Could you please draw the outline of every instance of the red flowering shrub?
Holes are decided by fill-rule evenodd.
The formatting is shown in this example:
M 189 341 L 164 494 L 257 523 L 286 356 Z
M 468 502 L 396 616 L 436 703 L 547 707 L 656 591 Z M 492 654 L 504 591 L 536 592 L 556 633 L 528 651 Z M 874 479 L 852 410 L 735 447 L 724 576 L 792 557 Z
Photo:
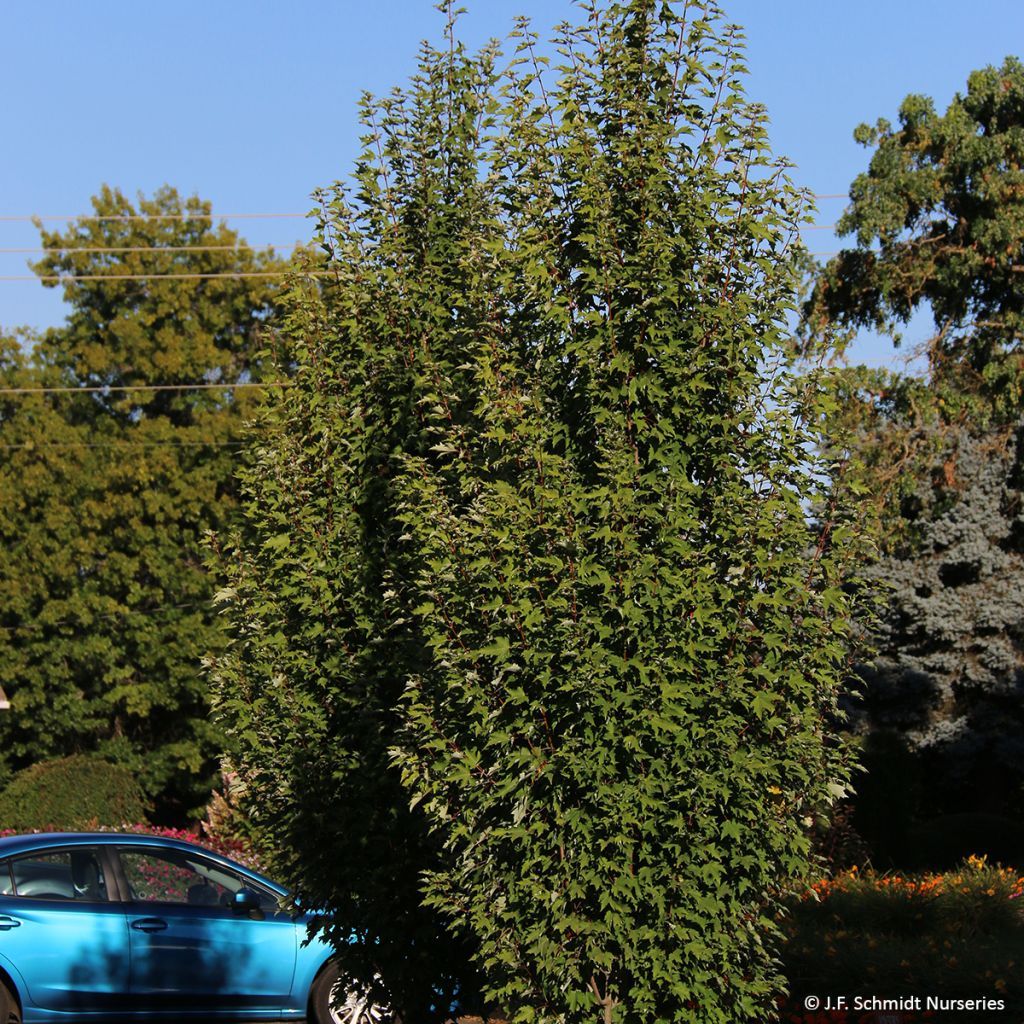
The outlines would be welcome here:
M 239 839 L 201 834 L 197 829 L 186 829 L 168 828 L 143 824 L 124 824 L 114 828 L 105 828 L 100 831 L 123 832 L 149 835 L 180 840 L 195 844 L 221 856 L 227 857 L 252 870 L 262 872 L 263 868 L 257 854 L 246 844 Z

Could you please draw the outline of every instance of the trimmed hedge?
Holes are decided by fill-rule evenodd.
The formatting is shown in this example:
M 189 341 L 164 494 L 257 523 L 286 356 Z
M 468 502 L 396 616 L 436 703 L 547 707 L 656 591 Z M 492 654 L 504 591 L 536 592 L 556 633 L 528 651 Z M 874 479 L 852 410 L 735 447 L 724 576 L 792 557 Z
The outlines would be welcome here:
M 65 758 L 41 762 L 15 774 L 0 794 L 0 827 L 20 831 L 37 829 L 78 830 L 146 819 L 148 808 L 143 792 L 132 773 L 124 767 L 112 764 L 92 755 L 74 755 Z

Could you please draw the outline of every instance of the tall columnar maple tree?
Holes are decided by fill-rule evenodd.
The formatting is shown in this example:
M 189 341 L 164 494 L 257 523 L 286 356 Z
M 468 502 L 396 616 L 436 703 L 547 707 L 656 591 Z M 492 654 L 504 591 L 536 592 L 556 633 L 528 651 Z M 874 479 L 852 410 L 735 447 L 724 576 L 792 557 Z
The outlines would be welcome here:
M 511 62 L 491 47 L 471 57 L 456 40 L 451 16 L 445 45 L 425 48 L 410 88 L 365 104 L 366 147 L 353 184 L 324 192 L 322 234 L 332 274 L 316 289 L 297 283 L 289 323 L 296 383 L 269 411 L 244 477 L 246 528 L 227 553 L 232 644 L 214 667 L 254 819 L 301 896 L 329 908 L 338 942 L 349 939 L 343 967 L 414 1021 L 446 1017 L 449 1005 L 429 988 L 450 981 L 464 997 L 480 969 L 484 994 L 520 1021 L 731 1021 L 768 1015 L 779 982 L 773 962 L 778 900 L 808 869 L 809 823 L 845 784 L 848 766 L 826 727 L 847 665 L 849 598 L 842 587 L 857 551 L 855 525 L 813 459 L 828 379 L 793 373 L 785 326 L 796 280 L 788 255 L 804 202 L 769 154 L 763 109 L 744 98 L 741 36 L 713 3 L 632 2 L 584 5 L 585 23 L 560 29 L 558 74 L 545 76 L 534 36 L 520 24 Z
M 37 338 L 6 343 L 0 368 L 0 501 L 0 682 L 13 703 L 0 717 L 0 775 L 43 759 L 93 750 L 135 769 L 159 816 L 185 816 L 208 797 L 224 739 L 209 719 L 208 689 L 200 659 L 222 643 L 210 609 L 211 583 L 204 566 L 204 532 L 225 523 L 234 502 L 233 473 L 241 424 L 254 399 L 247 392 L 195 386 L 251 380 L 258 370 L 259 333 L 269 314 L 281 277 L 157 277 L 166 274 L 254 274 L 281 271 L 280 262 L 244 248 L 236 233 L 211 221 L 209 203 L 183 198 L 168 187 L 135 204 L 107 187 L 94 200 L 94 214 L 60 231 L 42 231 L 48 253 L 35 269 L 52 286 L 61 287 L 70 309 L 65 323 Z M 173 386 L 176 390 L 146 390 L 149 385 Z

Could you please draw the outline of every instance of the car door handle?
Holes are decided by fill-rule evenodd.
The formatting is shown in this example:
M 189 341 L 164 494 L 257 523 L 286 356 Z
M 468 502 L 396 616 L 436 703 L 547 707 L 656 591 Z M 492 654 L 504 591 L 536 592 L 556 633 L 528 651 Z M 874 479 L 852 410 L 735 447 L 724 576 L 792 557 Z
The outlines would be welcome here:
M 21 921 L 17 919 L 4 915 L 0 915 L 0 930 L 5 931 L 21 926 Z
M 143 918 L 132 921 L 130 925 L 133 929 L 149 933 L 166 930 L 168 926 L 165 920 L 157 918 Z

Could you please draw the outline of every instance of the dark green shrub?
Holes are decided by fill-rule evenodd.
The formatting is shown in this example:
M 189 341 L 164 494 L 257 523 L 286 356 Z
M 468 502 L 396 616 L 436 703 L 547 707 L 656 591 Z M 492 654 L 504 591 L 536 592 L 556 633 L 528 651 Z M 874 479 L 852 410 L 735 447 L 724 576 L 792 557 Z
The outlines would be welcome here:
M 144 820 L 148 809 L 142 790 L 130 770 L 89 755 L 74 755 L 66 758 L 41 762 L 15 774 L 0 795 L 0 827 L 18 830 L 45 829 L 79 830 L 100 825 L 116 825 Z

